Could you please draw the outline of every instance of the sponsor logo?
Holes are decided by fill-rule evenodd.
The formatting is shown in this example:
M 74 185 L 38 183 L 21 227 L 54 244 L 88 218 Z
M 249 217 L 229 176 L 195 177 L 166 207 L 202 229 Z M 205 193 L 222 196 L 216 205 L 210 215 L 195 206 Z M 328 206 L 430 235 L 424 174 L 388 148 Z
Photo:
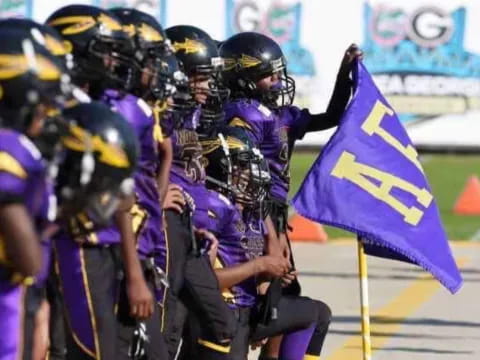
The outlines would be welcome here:
M 365 64 L 374 77 L 376 83 L 404 122 L 429 118 L 444 114 L 461 113 L 475 109 L 480 109 L 480 56 L 465 50 L 463 42 L 465 29 L 466 9 L 462 7 L 449 11 L 435 5 L 421 6 L 408 11 L 400 6 L 381 4 L 373 7 L 365 3 L 364 12 L 366 33 L 364 43 L 362 47 L 365 53 Z
M 32 16 L 32 0 L 0 0 L 0 17 L 3 18 L 12 17 L 23 18 Z
M 300 36 L 302 9 L 302 4 L 298 2 L 275 0 L 266 1 L 240 0 L 226 0 L 226 33 L 227 37 L 243 31 L 254 31 L 262 33 L 272 38 L 279 43 L 288 61 L 288 68 L 289 72 L 295 75 L 308 76 L 315 76 L 315 66 L 313 57 L 311 52 L 302 46 L 300 42 Z

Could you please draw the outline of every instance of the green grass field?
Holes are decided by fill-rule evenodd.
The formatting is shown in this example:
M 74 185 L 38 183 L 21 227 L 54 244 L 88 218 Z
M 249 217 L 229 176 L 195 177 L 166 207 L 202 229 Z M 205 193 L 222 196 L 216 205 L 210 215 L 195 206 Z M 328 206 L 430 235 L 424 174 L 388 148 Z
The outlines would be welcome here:
M 457 198 L 462 191 L 469 176 L 474 175 L 480 176 L 480 156 L 474 155 L 423 155 L 421 161 L 426 173 L 434 195 L 440 209 L 442 219 L 449 238 L 453 240 L 470 240 L 480 228 L 480 216 L 460 216 L 453 213 L 454 204 Z M 291 173 L 292 179 L 290 197 L 295 194 L 308 170 L 316 158 L 316 154 L 298 152 L 293 155 L 291 163 Z M 325 227 L 328 234 L 331 239 L 340 237 L 353 236 L 350 233 L 331 227 Z

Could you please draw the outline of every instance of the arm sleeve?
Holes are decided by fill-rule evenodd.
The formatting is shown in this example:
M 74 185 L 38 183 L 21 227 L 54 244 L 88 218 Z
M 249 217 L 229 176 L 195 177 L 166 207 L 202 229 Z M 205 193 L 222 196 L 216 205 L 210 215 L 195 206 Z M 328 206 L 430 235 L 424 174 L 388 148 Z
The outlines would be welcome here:
M 334 127 L 338 125 L 350 98 L 351 94 L 352 84 L 353 84 L 352 80 L 344 76 L 338 76 L 329 104 L 325 113 L 323 113 L 312 115 L 306 131 L 309 132 L 325 130 Z
M 308 127 L 312 120 L 311 121 L 312 116 L 308 109 L 300 109 L 295 106 L 288 106 L 283 109 L 282 117 L 283 115 L 285 125 L 288 127 L 288 132 L 289 138 L 295 140 L 302 139 L 307 131 Z

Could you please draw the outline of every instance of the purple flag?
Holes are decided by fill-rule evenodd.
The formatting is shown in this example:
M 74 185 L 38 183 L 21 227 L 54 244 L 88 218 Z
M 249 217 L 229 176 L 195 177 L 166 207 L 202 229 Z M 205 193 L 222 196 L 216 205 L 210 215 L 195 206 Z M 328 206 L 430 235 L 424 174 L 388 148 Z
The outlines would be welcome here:
M 452 255 L 436 204 L 416 152 L 406 132 L 395 113 L 375 85 L 364 65 L 360 61 L 355 70 L 355 93 L 343 116 L 338 128 L 313 165 L 292 202 L 299 214 L 314 221 L 342 228 L 358 234 L 364 244 L 368 254 L 415 263 L 428 271 L 454 294 L 462 286 L 462 279 Z

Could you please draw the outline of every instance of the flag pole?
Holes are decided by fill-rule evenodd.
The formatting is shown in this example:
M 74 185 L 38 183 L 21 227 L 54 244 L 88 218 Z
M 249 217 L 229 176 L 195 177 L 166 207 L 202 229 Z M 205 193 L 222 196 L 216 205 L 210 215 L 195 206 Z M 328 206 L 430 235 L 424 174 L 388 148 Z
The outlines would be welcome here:
M 365 255 L 363 243 L 361 241 L 360 237 L 357 238 L 358 248 L 359 276 L 360 282 L 360 291 L 361 313 L 362 344 L 363 350 L 363 360 L 371 360 L 371 349 L 370 326 L 369 304 L 368 291 L 368 284 L 367 261 L 366 255 Z

